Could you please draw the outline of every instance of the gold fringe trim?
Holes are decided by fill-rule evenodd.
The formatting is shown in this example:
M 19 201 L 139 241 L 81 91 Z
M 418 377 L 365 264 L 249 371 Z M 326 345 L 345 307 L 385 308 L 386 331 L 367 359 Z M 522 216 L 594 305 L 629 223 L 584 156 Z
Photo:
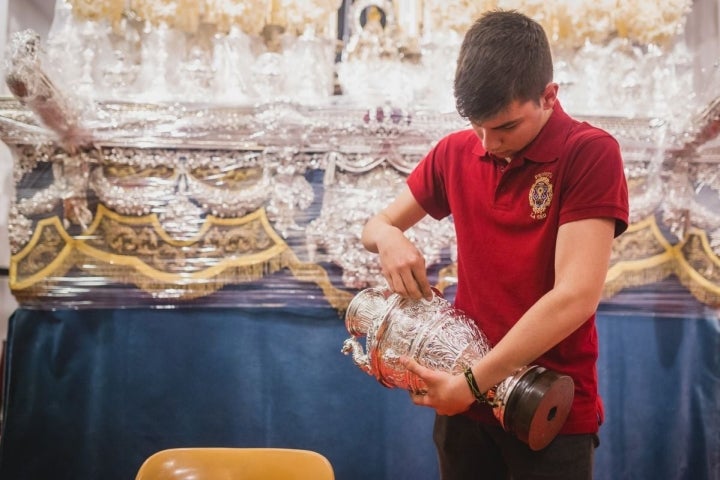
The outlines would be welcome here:
M 346 310 L 353 296 L 350 292 L 336 288 L 332 284 L 326 270 L 319 265 L 311 263 L 302 263 L 293 255 L 293 261 L 290 263 L 289 268 L 296 279 L 302 282 L 315 283 L 320 287 L 328 303 L 341 314 Z
M 683 241 L 674 247 L 677 265 L 676 274 L 683 285 L 689 290 L 692 295 L 702 303 L 715 308 L 720 307 L 720 258 L 712 251 L 706 232 L 695 228 L 688 231 Z
M 611 258 L 611 265 L 608 270 L 603 291 L 603 298 L 609 298 L 626 288 L 654 283 L 663 280 L 675 272 L 675 256 L 672 246 L 665 238 L 657 225 L 655 217 L 651 216 L 643 220 L 630 225 L 625 233 L 616 239 L 613 245 L 613 252 Z M 647 257 L 647 252 L 655 253 Z
M 450 265 L 441 269 L 438 275 L 438 282 L 435 287 L 442 293 L 444 294 L 446 288 L 457 284 L 457 263 L 455 262 Z
M 189 300 L 207 296 L 228 285 L 253 282 L 284 269 L 289 269 L 295 278 L 303 282 L 311 282 L 319 285 L 329 304 L 339 311 L 344 311 L 352 297 L 350 293 L 334 287 L 327 272 L 319 265 L 300 262 L 286 243 L 272 228 L 263 208 L 240 219 L 225 219 L 209 216 L 195 239 L 179 241 L 171 238 L 164 231 L 155 215 L 140 217 L 124 217 L 100 205 L 94 223 L 80 236 L 74 238 L 67 233 L 58 217 L 45 218 L 39 221 L 31 239 L 23 249 L 11 258 L 10 273 L 10 287 L 18 302 L 59 295 L 58 287 L 70 270 L 76 268 L 106 284 L 110 281 L 122 284 L 132 284 L 156 298 L 163 299 Z M 126 225 L 150 226 L 166 244 L 181 247 L 193 245 L 213 226 L 221 225 L 235 227 L 259 221 L 265 234 L 272 240 L 272 244 L 264 250 L 236 258 L 226 258 L 207 268 L 189 273 L 164 272 L 150 266 L 135 256 L 111 253 L 89 244 L 89 239 L 96 238 L 102 222 L 107 218 Z M 76 283 L 80 285 L 91 283 L 90 277 L 79 277 Z
M 322 290 L 325 300 L 335 309 L 343 313 L 352 298 L 351 292 L 334 286 L 326 270 L 318 264 L 301 262 L 284 241 L 273 229 L 262 208 L 240 219 L 225 219 L 208 216 L 197 236 L 190 240 L 176 240 L 167 235 L 155 215 L 140 217 L 124 217 L 100 205 L 93 224 L 81 235 L 75 238 L 67 233 L 58 216 L 39 220 L 28 244 L 19 252 L 11 257 L 9 279 L 12 292 L 20 303 L 63 294 L 59 286 L 74 268 L 88 275 L 77 279 L 77 288 L 93 288 L 92 277 L 98 277 L 100 285 L 109 281 L 134 285 L 156 298 L 186 300 L 207 296 L 228 285 L 252 282 L 287 268 L 298 281 L 316 284 Z M 609 298 L 626 288 L 654 283 L 674 274 L 697 300 L 713 307 L 720 307 L 720 258 L 712 251 L 705 231 L 691 229 L 681 243 L 673 246 L 665 239 L 657 225 L 655 217 L 651 216 L 630 226 L 627 232 L 616 240 L 603 291 L 603 298 Z M 98 247 L 97 238 L 101 238 L 101 224 L 107 220 L 130 226 L 149 228 L 170 248 L 187 248 L 195 244 L 214 227 L 239 228 L 256 222 L 270 241 L 268 247 L 245 255 L 223 258 L 207 268 L 191 272 L 177 273 L 162 271 L 144 262 L 136 256 L 113 253 Z M 442 292 L 448 287 L 457 283 L 457 265 L 453 263 L 441 269 L 436 287 Z
M 9 272 L 9 283 L 11 290 L 21 290 L 26 289 L 46 278 L 54 276 L 63 277 L 74 264 L 74 247 L 75 241 L 64 229 L 59 217 L 51 217 L 39 221 L 28 244 L 19 252 L 11 256 Z M 31 273 L 24 271 L 29 269 L 26 264 L 41 265 L 41 268 L 32 268 Z M 48 256 L 52 256 L 52 261 L 44 264 L 43 260 Z M 55 245 L 55 248 L 48 248 L 48 245 Z
M 674 274 L 692 295 L 702 303 L 715 307 L 720 306 L 720 259 L 713 252 L 705 232 L 698 229 L 691 230 L 681 244 L 674 246 L 667 241 L 658 226 L 654 215 L 629 226 L 627 232 L 617 239 L 613 247 L 613 254 L 603 290 L 603 298 L 607 299 L 627 288 L 659 282 Z M 448 287 L 457 284 L 457 264 L 453 263 L 441 269 L 436 287 L 442 292 Z M 701 271 L 692 265 L 699 265 L 704 267 Z

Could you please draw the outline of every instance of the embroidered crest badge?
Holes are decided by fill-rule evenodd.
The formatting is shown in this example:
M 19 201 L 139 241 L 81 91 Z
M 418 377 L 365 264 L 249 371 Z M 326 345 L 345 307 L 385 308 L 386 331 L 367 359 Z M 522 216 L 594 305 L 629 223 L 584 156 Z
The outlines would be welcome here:
M 544 219 L 547 215 L 546 211 L 551 203 L 553 195 L 553 186 L 551 182 L 552 172 L 543 172 L 535 175 L 535 181 L 529 191 L 529 203 L 532 209 L 531 218 L 536 219 Z

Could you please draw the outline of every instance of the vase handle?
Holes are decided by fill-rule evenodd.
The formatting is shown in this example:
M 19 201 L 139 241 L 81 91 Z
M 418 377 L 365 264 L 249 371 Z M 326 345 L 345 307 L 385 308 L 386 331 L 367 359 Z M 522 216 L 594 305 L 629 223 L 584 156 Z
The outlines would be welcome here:
M 364 351 L 363 347 L 355 337 L 350 337 L 343 342 L 342 353 L 346 355 L 351 355 L 355 364 L 368 374 L 372 375 L 372 373 L 368 356 Z

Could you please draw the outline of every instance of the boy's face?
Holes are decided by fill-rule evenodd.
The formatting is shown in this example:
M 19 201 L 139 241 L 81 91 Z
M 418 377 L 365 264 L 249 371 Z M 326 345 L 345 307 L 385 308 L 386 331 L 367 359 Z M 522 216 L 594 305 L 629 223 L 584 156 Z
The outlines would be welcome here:
M 505 158 L 509 160 L 532 142 L 550 117 L 554 105 L 557 98 L 557 84 L 549 83 L 539 101 L 512 101 L 507 108 L 496 115 L 481 122 L 471 121 L 472 127 L 482 142 L 484 149 L 489 153 L 501 158 Z

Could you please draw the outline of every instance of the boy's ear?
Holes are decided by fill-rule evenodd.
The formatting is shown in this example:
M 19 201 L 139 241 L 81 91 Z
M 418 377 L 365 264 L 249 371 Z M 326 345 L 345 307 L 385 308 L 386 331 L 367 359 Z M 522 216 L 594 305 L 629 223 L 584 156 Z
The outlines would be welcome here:
M 541 99 L 541 106 L 545 109 L 552 109 L 554 105 L 557 100 L 557 95 L 559 87 L 557 83 L 551 82 L 546 86 Z

